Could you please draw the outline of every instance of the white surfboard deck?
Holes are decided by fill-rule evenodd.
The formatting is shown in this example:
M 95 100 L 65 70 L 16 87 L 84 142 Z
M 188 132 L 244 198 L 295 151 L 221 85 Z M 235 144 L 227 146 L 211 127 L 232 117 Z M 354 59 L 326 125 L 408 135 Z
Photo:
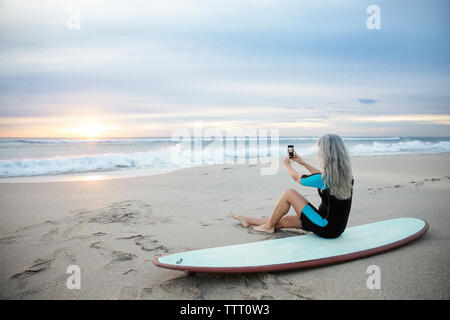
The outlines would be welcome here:
M 333 239 L 325 239 L 313 234 L 302 235 L 273 240 L 269 240 L 190 251 L 172 254 L 154 258 L 153 263 L 159 267 L 192 272 L 227 273 L 256 272 L 276 271 L 314 267 L 356 259 L 386 251 L 398 247 L 416 239 L 427 231 L 429 225 L 424 221 L 417 218 L 398 218 L 352 227 L 348 227 L 340 237 Z

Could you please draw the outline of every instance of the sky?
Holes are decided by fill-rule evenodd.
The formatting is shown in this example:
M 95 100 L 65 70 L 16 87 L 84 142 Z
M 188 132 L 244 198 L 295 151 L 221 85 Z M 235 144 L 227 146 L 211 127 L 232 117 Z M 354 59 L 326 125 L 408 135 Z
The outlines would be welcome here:
M 330 132 L 348 136 L 450 136 L 450 0 L 415 1 L 357 0 L 330 1 L 264 0 L 160 0 L 135 1 L 93 0 L 86 1 L 46 0 L 42 1 L 0 0 L 0 137 L 59 137 L 98 136 L 119 137 L 170 136 L 173 130 L 201 125 L 205 128 L 279 129 L 281 135 L 315 136 Z M 368 29 L 367 22 L 374 14 L 366 11 L 371 4 L 379 7 L 379 29 Z

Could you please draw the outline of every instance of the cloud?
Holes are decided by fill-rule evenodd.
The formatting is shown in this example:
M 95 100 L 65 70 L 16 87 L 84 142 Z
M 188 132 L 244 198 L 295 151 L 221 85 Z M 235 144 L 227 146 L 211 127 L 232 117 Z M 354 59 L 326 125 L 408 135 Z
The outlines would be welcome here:
M 66 27 L 66 8 L 74 4 L 71 0 L 33 2 L 18 0 L 0 2 L 0 117 L 48 117 L 112 115 L 129 120 L 130 125 L 147 121 L 158 122 L 161 126 L 190 121 L 235 121 L 240 119 L 263 125 L 267 120 L 282 124 L 285 119 L 321 119 L 325 122 L 340 114 L 357 116 L 388 115 L 394 111 L 401 114 L 447 114 L 450 97 L 450 65 L 448 1 L 404 3 L 408 10 L 401 4 L 386 3 L 382 6 L 383 28 L 380 32 L 368 32 L 365 23 L 367 5 L 363 2 L 350 0 L 339 3 L 331 0 L 319 3 L 289 0 L 158 0 L 119 2 L 100 0 L 77 0 L 81 10 L 81 29 L 69 31 Z M 406 29 L 404 21 L 418 21 Z M 376 109 L 360 106 L 376 104 Z M 446 123 L 447 119 L 438 119 L 439 124 Z
M 362 104 L 373 104 L 377 102 L 377 100 L 373 99 L 367 99 L 359 98 L 358 101 Z

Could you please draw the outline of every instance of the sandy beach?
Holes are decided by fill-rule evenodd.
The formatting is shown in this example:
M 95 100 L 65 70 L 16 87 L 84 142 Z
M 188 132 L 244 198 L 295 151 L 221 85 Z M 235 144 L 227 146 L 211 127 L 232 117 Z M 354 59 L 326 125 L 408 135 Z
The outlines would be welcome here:
M 198 274 L 194 275 L 155 267 L 151 261 L 153 257 L 174 252 L 286 237 L 301 234 L 300 230 L 281 230 L 272 235 L 264 235 L 242 227 L 230 216 L 231 212 L 257 217 L 270 215 L 274 204 L 283 191 L 288 188 L 295 188 L 315 204 L 320 204 L 316 189 L 299 186 L 292 180 L 281 166 L 277 175 L 262 176 L 258 165 L 218 165 L 187 169 L 165 174 L 145 177 L 99 181 L 29 183 L 0 183 L 0 299 L 450 299 L 450 235 L 450 209 L 450 153 L 435 154 L 386 156 L 353 156 L 352 160 L 355 179 L 354 197 L 348 226 L 352 226 L 399 217 L 417 217 L 428 221 L 430 229 L 423 237 L 403 247 L 378 255 L 345 263 L 318 268 L 277 273 L 221 275 Z M 367 269 L 371 265 L 378 265 L 381 271 L 381 290 L 369 290 L 366 285 Z M 69 290 L 65 284 L 69 274 L 65 272 L 69 265 L 78 265 L 81 270 L 81 289 Z M 316 157 L 305 159 L 317 165 Z M 307 173 L 304 168 L 295 165 L 300 172 Z

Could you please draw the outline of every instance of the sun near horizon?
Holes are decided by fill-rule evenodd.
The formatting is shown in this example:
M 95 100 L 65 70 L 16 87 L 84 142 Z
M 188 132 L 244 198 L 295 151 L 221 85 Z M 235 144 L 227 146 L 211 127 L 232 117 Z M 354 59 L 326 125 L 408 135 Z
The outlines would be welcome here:
M 69 128 L 60 129 L 59 131 L 73 135 L 73 137 L 96 138 L 103 137 L 105 133 L 110 131 L 116 129 L 116 127 L 107 126 L 100 123 L 92 122 L 83 123 L 75 127 Z

